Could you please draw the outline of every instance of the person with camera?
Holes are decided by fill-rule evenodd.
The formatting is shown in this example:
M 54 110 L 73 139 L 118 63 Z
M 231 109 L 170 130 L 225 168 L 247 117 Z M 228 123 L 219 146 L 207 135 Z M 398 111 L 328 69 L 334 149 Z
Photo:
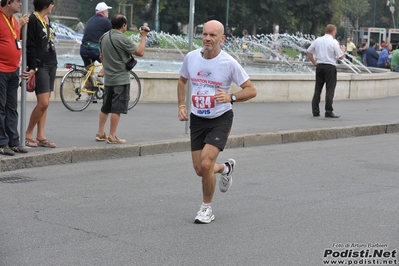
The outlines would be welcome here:
M 21 29 L 28 21 L 27 13 L 21 16 L 19 23 L 14 14 L 21 12 L 22 2 L 14 0 L 1 0 L 0 17 L 0 154 L 12 156 L 17 152 L 21 153 L 25 153 L 29 152 L 26 148 L 20 145 L 20 138 L 18 130 L 18 94 L 20 65 L 22 42 L 20 36 Z
M 52 148 L 57 147 L 55 143 L 48 140 L 45 135 L 45 128 L 46 120 L 51 94 L 54 89 L 54 85 L 57 67 L 57 60 L 54 42 L 55 36 L 48 17 L 54 7 L 54 0 L 34 0 L 33 3 L 35 12 L 30 15 L 27 33 L 26 51 L 28 71 L 23 72 L 23 78 L 28 80 L 35 76 L 36 82 L 35 94 L 37 98 L 37 102 L 31 114 L 29 122 L 26 131 L 26 136 L 25 145 L 31 147 L 47 147 Z M 33 136 L 35 126 L 37 128 L 36 141 Z
M 146 37 L 150 29 L 143 25 L 139 30 L 141 37 L 140 43 L 137 47 L 131 39 L 124 34 L 128 27 L 125 15 L 118 13 L 111 18 L 112 29 L 100 38 L 100 58 L 103 62 L 104 74 L 104 95 L 103 104 L 100 111 L 98 132 L 96 135 L 96 141 L 106 141 L 110 144 L 122 144 L 127 141 L 116 136 L 116 132 L 120 119 L 120 114 L 127 114 L 130 95 L 130 75 L 129 71 L 134 67 L 135 61 L 131 56 L 144 56 Z M 111 112 L 109 135 L 107 136 L 104 130 L 105 124 Z

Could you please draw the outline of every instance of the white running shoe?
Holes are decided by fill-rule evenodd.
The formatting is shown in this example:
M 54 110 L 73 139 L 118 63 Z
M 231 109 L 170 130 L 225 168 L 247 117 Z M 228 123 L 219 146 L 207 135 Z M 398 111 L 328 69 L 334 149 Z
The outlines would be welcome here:
M 203 206 L 201 205 L 200 209 L 198 212 L 196 217 L 194 223 L 201 224 L 208 224 L 214 220 L 215 218 L 215 217 L 212 212 L 212 208 L 209 206 Z
M 232 174 L 234 170 L 235 164 L 236 166 L 236 162 L 234 159 L 230 158 L 224 163 L 229 167 L 230 171 L 226 174 L 221 174 L 220 180 L 219 183 L 219 187 L 220 191 L 224 193 L 225 192 L 229 189 L 232 184 Z

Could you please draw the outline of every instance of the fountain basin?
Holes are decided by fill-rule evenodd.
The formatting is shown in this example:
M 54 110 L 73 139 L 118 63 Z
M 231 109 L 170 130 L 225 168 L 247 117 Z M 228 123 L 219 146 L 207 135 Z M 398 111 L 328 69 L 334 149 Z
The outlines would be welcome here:
M 258 91 L 258 96 L 251 100 L 253 102 L 279 102 L 302 101 L 311 101 L 313 94 L 315 82 L 315 74 L 298 74 L 277 73 L 273 74 L 248 74 Z M 338 78 L 334 100 L 360 99 L 379 98 L 394 96 L 399 96 L 399 73 L 387 71 L 378 73 L 368 74 L 338 73 Z M 142 93 L 140 102 L 163 102 L 168 103 L 177 102 L 177 82 L 179 77 L 178 73 L 172 72 L 152 72 L 135 69 L 135 71 L 140 78 L 142 87 Z M 55 85 L 55 89 L 51 96 L 53 101 L 60 101 L 59 87 L 62 76 L 66 73 L 67 69 L 59 68 L 57 74 Z M 27 101 L 36 101 L 35 93 L 27 93 Z M 239 86 L 233 85 L 231 89 L 233 93 L 240 90 Z M 325 88 L 322 97 L 324 99 Z
M 338 70 L 338 78 L 334 100 L 380 98 L 394 96 L 399 96 L 399 73 L 395 73 L 384 69 L 376 68 L 371 68 L 372 75 L 360 68 L 364 74 L 357 74 L 350 72 L 348 68 L 342 64 L 337 66 Z M 290 72 L 282 73 L 249 73 L 249 75 L 258 92 L 258 96 L 250 101 L 255 102 L 272 102 L 311 101 L 313 95 L 315 83 L 315 73 L 294 73 Z M 134 70 L 140 78 L 142 87 L 141 102 L 163 102 L 168 103 L 177 101 L 177 83 L 179 76 L 177 72 L 148 71 L 140 70 L 140 61 Z M 182 61 L 187 51 L 182 51 L 174 49 L 147 48 L 143 59 L 150 60 L 157 60 Z M 246 53 L 237 55 L 239 60 L 243 64 L 262 66 L 282 63 L 281 62 L 266 59 L 262 53 Z M 56 44 L 57 48 L 57 54 L 62 55 L 79 55 L 80 44 L 60 42 Z M 62 76 L 68 71 L 60 64 L 56 77 L 54 94 L 52 93 L 52 101 L 60 101 L 59 87 Z M 27 93 L 27 101 L 36 101 L 35 93 Z M 231 89 L 233 93 L 240 90 L 239 86 L 233 85 Z M 313 68 L 312 63 L 304 62 L 303 64 Z M 322 95 L 322 99 L 324 99 L 325 88 Z

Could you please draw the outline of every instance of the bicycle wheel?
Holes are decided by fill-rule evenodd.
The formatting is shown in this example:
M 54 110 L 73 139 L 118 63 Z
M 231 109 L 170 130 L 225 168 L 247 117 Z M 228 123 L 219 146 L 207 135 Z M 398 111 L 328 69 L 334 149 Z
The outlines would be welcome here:
M 81 111 L 87 108 L 91 102 L 94 95 L 94 93 L 89 93 L 81 90 L 81 87 L 87 72 L 83 70 L 77 69 L 73 69 L 65 74 L 61 81 L 60 88 L 60 94 L 62 102 L 66 108 L 72 111 Z M 90 87 L 93 87 L 93 82 L 90 77 L 87 82 L 90 84 Z
M 130 71 L 130 100 L 128 104 L 128 110 L 132 109 L 138 102 L 140 98 L 141 94 L 141 84 L 139 79 L 136 73 L 132 71 Z

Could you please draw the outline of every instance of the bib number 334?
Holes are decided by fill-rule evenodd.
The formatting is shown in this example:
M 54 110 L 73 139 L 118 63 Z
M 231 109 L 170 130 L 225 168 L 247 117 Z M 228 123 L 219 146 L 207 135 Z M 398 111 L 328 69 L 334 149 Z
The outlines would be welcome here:
M 214 96 L 200 95 L 193 95 L 192 98 L 192 105 L 197 108 L 200 109 L 210 109 L 215 107 L 215 103 Z

